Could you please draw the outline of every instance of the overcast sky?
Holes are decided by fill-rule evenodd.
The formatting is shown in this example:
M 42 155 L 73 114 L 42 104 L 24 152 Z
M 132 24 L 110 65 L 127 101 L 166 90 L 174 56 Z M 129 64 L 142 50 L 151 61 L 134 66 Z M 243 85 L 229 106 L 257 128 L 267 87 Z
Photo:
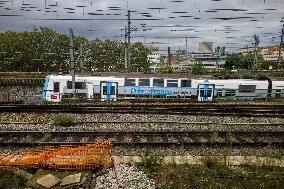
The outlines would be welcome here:
M 17 31 L 30 31 L 35 27 L 48 27 L 62 33 L 67 33 L 69 28 L 73 28 L 75 34 L 83 36 L 91 40 L 97 38 L 106 38 L 120 40 L 124 40 L 122 29 L 127 25 L 127 9 L 131 10 L 131 26 L 137 30 L 132 33 L 132 41 L 140 41 L 144 43 L 151 43 L 164 49 L 169 46 L 173 49 L 185 49 L 186 39 L 186 35 L 188 38 L 188 52 L 196 51 L 199 42 L 205 41 L 214 42 L 214 47 L 219 46 L 225 46 L 229 51 L 233 51 L 237 48 L 251 45 L 252 35 L 256 34 L 260 36 L 260 45 L 273 44 L 279 44 L 280 40 L 280 33 L 282 26 L 281 20 L 284 15 L 284 0 L 127 0 L 23 0 L 0 0 L 0 31 L 4 32 L 8 30 Z

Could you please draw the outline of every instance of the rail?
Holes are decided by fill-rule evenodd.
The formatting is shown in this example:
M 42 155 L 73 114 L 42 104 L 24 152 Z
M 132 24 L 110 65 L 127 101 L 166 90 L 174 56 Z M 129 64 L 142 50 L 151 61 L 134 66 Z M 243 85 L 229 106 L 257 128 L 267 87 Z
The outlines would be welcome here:
M 265 146 L 273 144 L 282 145 L 284 144 L 284 131 L 232 131 L 228 132 L 220 131 L 147 131 L 140 132 L 136 131 L 95 131 L 90 132 L 82 131 L 54 131 L 50 132 L 32 131 L 0 131 L 0 145 L 47 145 L 70 144 L 91 144 L 102 141 L 111 140 L 114 145 L 213 145 L 236 145 L 240 146 L 245 145 L 260 145 Z
M 166 114 L 181 114 L 194 115 L 198 114 L 217 115 L 227 115 L 256 116 L 261 116 L 265 115 L 270 116 L 277 116 L 284 117 L 284 104 L 279 105 L 251 104 L 218 104 L 196 103 L 167 104 L 145 103 L 118 104 L 105 103 L 106 104 L 90 105 L 0 105 L 0 112 L 59 112 L 82 113 L 143 113 Z

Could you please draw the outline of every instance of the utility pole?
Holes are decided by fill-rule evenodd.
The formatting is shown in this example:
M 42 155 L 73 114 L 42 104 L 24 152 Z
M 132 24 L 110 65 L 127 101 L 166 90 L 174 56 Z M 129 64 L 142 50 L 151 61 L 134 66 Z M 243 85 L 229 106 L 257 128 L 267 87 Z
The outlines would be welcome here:
M 254 42 L 254 48 L 255 46 L 254 52 L 255 50 L 254 55 L 254 63 L 253 67 L 255 67 L 257 63 L 258 57 L 258 47 L 260 40 L 259 41 L 259 36 L 255 35 L 253 36 Z
M 279 63 L 279 65 L 282 59 L 282 53 L 281 55 L 282 51 L 282 50 L 284 47 L 284 43 L 283 39 L 284 35 L 284 25 L 283 23 L 281 35 L 281 39 L 279 49 L 278 59 Z M 283 20 L 280 22 L 284 22 Z
M 168 48 L 168 66 L 172 65 L 171 64 L 171 51 L 169 46 Z
M 188 39 L 186 35 L 186 53 L 185 51 L 186 55 L 185 53 L 186 57 L 186 62 L 188 59 Z
M 83 45 L 81 42 L 79 50 L 80 52 L 79 58 L 80 66 L 80 72 L 83 73 L 84 62 L 83 59 Z
M 70 50 L 70 59 L 71 67 L 72 83 L 72 88 L 73 96 L 75 97 L 76 92 L 75 89 L 75 71 L 74 56 L 74 44 L 73 35 L 73 31 L 70 27 L 69 31 L 69 35 L 70 47 L 69 46 Z
M 131 25 L 130 14 L 130 10 L 128 10 L 128 28 L 127 35 L 128 39 L 127 48 L 127 69 L 129 72 L 132 68 L 130 58 L 131 54 L 130 50 L 131 40 L 130 42 L 131 38 Z
M 217 56 L 216 61 L 216 69 L 218 72 L 219 68 L 219 60 L 220 50 L 220 46 L 217 46 L 216 51 Z
M 128 71 L 128 65 L 127 67 L 128 63 L 128 50 L 127 35 L 127 28 L 125 25 L 124 32 L 125 48 L 125 58 L 124 56 L 125 64 L 125 71 Z

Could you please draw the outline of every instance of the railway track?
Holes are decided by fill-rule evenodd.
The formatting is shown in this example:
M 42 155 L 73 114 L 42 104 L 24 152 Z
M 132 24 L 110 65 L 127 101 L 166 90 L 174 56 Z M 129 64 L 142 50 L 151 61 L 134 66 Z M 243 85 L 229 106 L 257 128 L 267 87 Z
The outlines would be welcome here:
M 252 116 L 261 116 L 265 115 L 270 116 L 277 116 L 284 117 L 284 105 L 247 104 L 218 104 L 196 103 L 178 103 L 162 104 L 133 103 L 131 104 L 109 104 L 87 105 L 0 105 L 0 112 L 58 112 L 81 113 L 138 113 L 169 114 L 177 114 L 198 115 L 202 114 L 219 115 L 229 115 Z
M 173 131 L 171 132 L 167 131 L 135 132 L 137 131 L 117 132 L 92 132 L 76 131 L 72 132 L 60 131 L 47 132 L 31 131 L 0 131 L 0 145 L 46 145 L 69 144 L 87 144 L 105 140 L 112 140 L 115 145 L 223 145 L 252 146 L 266 146 L 270 144 L 283 146 L 284 142 L 284 131 L 280 132 L 271 131 L 267 132 L 258 131 L 248 132 L 241 131 L 231 132 L 221 132 L 201 131 L 183 132 Z
M 150 124 L 160 124 L 158 125 L 165 124 L 172 124 L 191 125 L 209 125 L 228 126 L 284 126 L 284 123 L 267 123 L 247 122 L 239 123 L 235 122 L 229 122 L 225 123 L 219 122 L 199 122 L 179 121 L 165 121 L 161 120 L 149 121 L 144 121 L 140 120 L 136 121 L 126 121 L 128 120 L 122 121 L 103 121 L 97 120 L 99 121 L 78 121 L 73 123 L 74 125 L 91 124 L 95 125 L 98 124 L 139 124 L 143 125 Z M 51 124 L 53 123 L 48 122 L 20 122 L 0 121 L 0 125 L 34 125 Z

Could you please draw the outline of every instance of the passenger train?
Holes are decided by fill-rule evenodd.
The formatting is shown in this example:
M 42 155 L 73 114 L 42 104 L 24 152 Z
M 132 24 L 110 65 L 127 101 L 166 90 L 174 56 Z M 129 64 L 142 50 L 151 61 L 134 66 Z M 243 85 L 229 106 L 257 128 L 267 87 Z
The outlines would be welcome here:
M 118 77 L 110 76 L 106 77 L 98 76 L 75 76 L 75 92 L 76 96 L 83 97 L 90 99 L 112 100 L 115 101 L 119 98 L 134 99 L 143 97 L 158 98 L 181 98 L 194 99 L 200 101 L 211 101 L 216 98 L 227 99 L 247 99 L 251 100 L 261 98 L 280 97 L 284 97 L 284 81 L 274 81 L 269 78 L 263 78 L 262 80 L 242 79 L 214 80 L 203 80 L 183 78 L 147 77 Z M 74 94 L 74 90 L 72 90 L 72 75 L 48 75 L 45 79 L 42 96 L 42 99 L 47 101 L 60 102 L 65 97 L 69 97 Z

